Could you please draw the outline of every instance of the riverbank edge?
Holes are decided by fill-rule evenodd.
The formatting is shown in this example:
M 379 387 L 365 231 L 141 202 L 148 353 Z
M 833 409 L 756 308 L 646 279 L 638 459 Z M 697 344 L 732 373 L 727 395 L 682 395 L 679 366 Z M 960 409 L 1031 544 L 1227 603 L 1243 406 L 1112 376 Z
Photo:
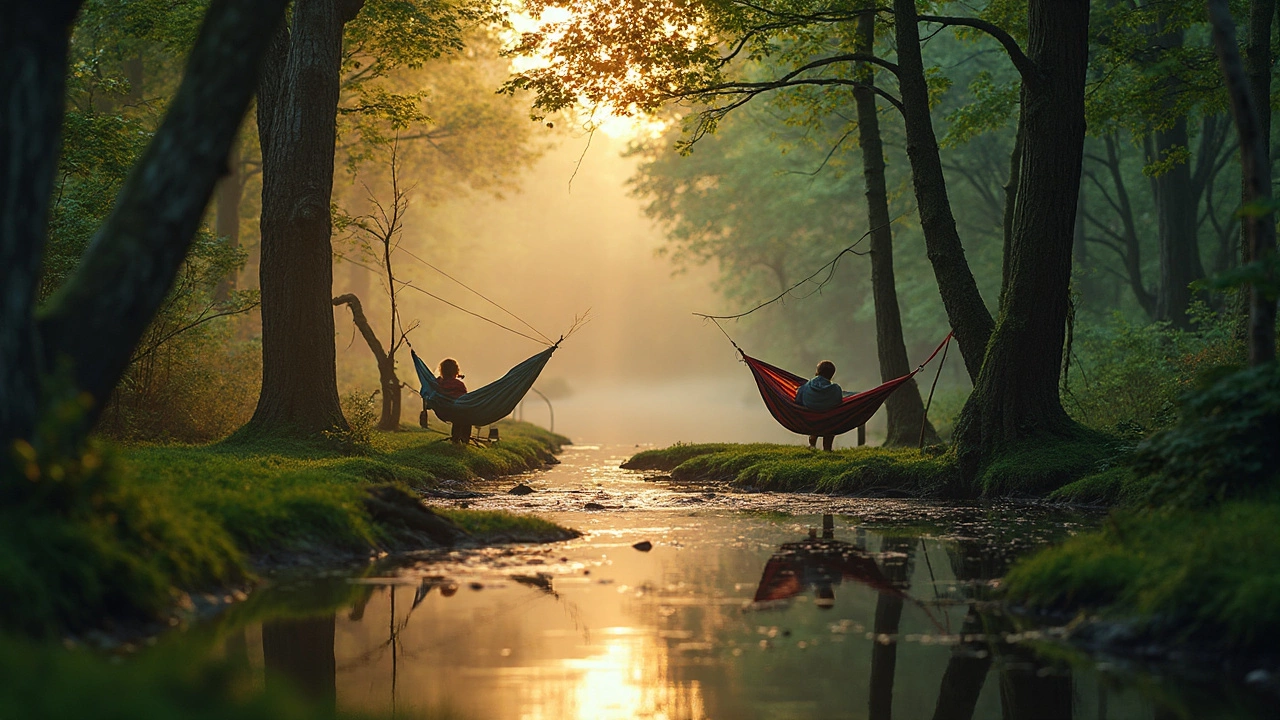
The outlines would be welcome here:
M 1041 499 L 1090 505 L 1123 494 L 1113 486 L 1119 482 L 1115 467 L 1128 448 L 1115 438 L 1091 431 L 1056 441 L 1041 441 L 1009 449 L 987 465 L 973 484 L 964 482 L 954 457 L 944 445 L 916 448 L 854 447 L 824 453 L 802 445 L 717 443 L 676 445 L 639 452 L 621 465 L 625 469 L 668 473 L 672 481 L 722 482 L 747 491 L 806 492 L 862 497 L 945 498 L 962 499 Z M 1076 492 L 1082 486 L 1091 492 Z
M 0 534 L 0 584 L 11 589 L 14 600 L 0 609 L 0 631 L 35 638 L 98 638 L 109 642 L 148 636 L 237 601 L 265 575 L 298 570 L 322 572 L 361 565 L 388 554 L 445 546 L 468 547 L 516 542 L 535 543 L 572 539 L 580 533 L 535 516 L 493 511 L 432 510 L 419 494 L 426 489 L 524 473 L 545 467 L 570 440 L 527 423 L 500 422 L 501 441 L 483 446 L 455 446 L 440 435 L 414 428 L 395 433 L 375 433 L 369 446 L 357 454 L 334 451 L 329 444 L 264 438 L 199 446 L 99 447 L 87 480 L 63 489 L 78 504 L 92 507 L 91 513 L 9 507 Z

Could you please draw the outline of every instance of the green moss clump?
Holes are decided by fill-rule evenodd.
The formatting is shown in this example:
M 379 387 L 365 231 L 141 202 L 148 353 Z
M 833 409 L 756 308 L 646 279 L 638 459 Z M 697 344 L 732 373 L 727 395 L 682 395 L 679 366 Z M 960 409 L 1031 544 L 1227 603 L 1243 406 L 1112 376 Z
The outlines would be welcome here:
M 1280 523 L 1280 501 L 1258 502 L 1239 501 L 1200 511 L 1163 512 L 1113 517 L 1102 531 L 1078 536 L 1059 546 L 1034 555 L 1015 566 L 1004 581 L 1009 600 L 1040 608 L 1101 608 L 1110 616 L 1134 620 L 1146 627 L 1174 637 L 1191 637 L 1226 648 L 1261 647 L 1280 641 L 1280 535 L 1274 531 Z
M 1047 497 L 1049 501 L 1083 505 L 1108 506 L 1133 506 L 1141 503 L 1145 499 L 1149 483 L 1135 472 L 1127 465 L 1117 465 L 1067 484 L 1050 493 Z
M 561 526 L 540 517 L 529 515 L 519 515 L 503 511 L 492 511 L 444 508 L 436 508 L 437 513 L 451 520 L 475 540 L 482 542 L 554 542 L 579 537 L 582 533 Z
M 669 447 L 644 451 L 633 456 L 620 466 L 625 469 L 670 471 L 693 457 L 707 454 L 727 451 L 748 446 L 729 443 L 692 444 L 684 443 L 677 443 Z M 758 445 L 758 447 L 772 447 L 765 445 Z
M 915 450 L 867 447 L 844 449 L 831 453 L 816 451 L 805 446 L 761 444 L 733 444 L 678 445 L 662 450 L 645 451 L 631 459 L 622 467 L 669 470 L 675 480 L 715 481 L 773 491 L 794 491 L 873 495 L 891 494 L 932 495 L 951 480 L 956 468 L 950 456 Z
M 983 467 L 977 479 L 978 487 L 977 492 L 983 497 L 1042 497 L 1070 483 L 1104 470 L 1127 450 L 1117 438 L 1078 425 L 1074 434 L 1065 438 L 1040 438 L 1026 441 L 1002 451 Z

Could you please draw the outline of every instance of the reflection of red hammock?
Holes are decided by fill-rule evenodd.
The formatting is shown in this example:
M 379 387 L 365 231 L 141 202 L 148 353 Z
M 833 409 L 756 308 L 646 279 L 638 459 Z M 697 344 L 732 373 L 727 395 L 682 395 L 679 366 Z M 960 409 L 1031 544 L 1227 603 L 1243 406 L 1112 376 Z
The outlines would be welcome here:
M 767 561 L 753 601 L 759 603 L 790 599 L 802 593 L 807 585 L 818 579 L 831 583 L 849 580 L 868 586 L 882 593 L 904 598 L 908 597 L 886 577 L 872 558 L 855 547 L 839 541 L 829 540 L 813 540 L 806 542 L 788 543 Z
M 795 402 L 796 391 L 807 380 L 752 357 L 739 350 L 743 359 L 751 370 L 767 408 L 776 420 L 788 430 L 804 435 L 835 435 L 842 434 L 866 423 L 896 389 L 911 379 L 936 356 L 952 337 L 950 332 L 924 363 L 907 375 L 891 380 L 879 386 L 844 398 L 838 407 L 822 411 L 810 410 Z

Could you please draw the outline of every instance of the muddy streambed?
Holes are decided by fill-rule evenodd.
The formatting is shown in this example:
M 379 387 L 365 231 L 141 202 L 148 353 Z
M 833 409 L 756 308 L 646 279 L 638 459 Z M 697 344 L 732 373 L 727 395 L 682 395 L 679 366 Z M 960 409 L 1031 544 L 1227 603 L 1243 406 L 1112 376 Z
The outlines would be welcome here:
M 537 512 L 583 531 L 584 537 L 564 543 L 423 554 L 380 564 L 359 575 L 273 582 L 254 594 L 241 610 L 190 633 L 253 668 L 259 683 L 287 683 L 342 710 L 413 716 L 502 720 L 924 718 L 1044 720 L 1274 717 L 1259 700 L 1223 680 L 1165 676 L 1121 661 L 1081 656 L 1061 644 L 1062 628 L 1032 626 L 1003 614 L 988 598 L 1012 558 L 1094 524 L 1101 518 L 1035 505 L 952 506 L 901 500 L 862 500 L 819 496 L 721 492 L 722 488 L 678 485 L 617 468 L 635 447 L 569 447 L 554 469 L 479 487 L 479 496 L 441 499 L 441 503 Z M 535 490 L 523 497 L 506 494 L 520 480 Z

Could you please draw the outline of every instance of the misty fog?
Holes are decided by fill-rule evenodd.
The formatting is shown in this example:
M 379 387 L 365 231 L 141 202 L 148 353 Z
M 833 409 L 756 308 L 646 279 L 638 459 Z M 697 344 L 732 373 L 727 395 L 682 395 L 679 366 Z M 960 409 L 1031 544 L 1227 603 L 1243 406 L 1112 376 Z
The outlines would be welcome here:
M 636 162 L 622 155 L 627 141 L 598 132 L 588 145 L 586 136 L 560 140 L 536 163 L 517 177 L 515 190 L 495 195 L 473 192 L 433 206 L 414 201 L 401 245 L 497 302 L 555 340 L 588 308 L 592 321 L 562 345 L 535 387 L 552 399 L 556 430 L 579 442 L 645 444 L 718 441 L 804 442 L 776 424 L 763 406 L 749 372 L 720 331 L 691 313 L 730 311 L 714 290 L 715 267 L 696 267 L 682 273 L 656 252 L 663 242 L 661 230 L 643 214 L 640 201 L 630 195 L 627 183 Z M 541 349 L 541 345 L 493 326 L 407 287 L 398 295 L 405 327 L 421 322 L 409 338 L 431 368 L 446 356 L 459 360 L 469 388 L 479 387 Z M 529 331 L 485 301 L 401 251 L 395 257 L 396 277 L 518 330 Z M 355 332 L 347 309 L 335 309 L 340 384 L 344 389 L 378 387 L 373 357 Z M 364 269 L 340 263 L 335 270 L 334 295 L 355 289 L 364 296 L 375 328 L 385 334 L 386 300 L 376 292 L 378 280 Z M 525 419 L 547 426 L 551 418 L 542 399 L 531 393 L 520 412 Z M 417 386 L 407 351 L 399 357 L 400 380 Z M 417 396 L 405 396 L 405 422 L 413 422 L 419 408 Z M 868 430 L 876 437 L 879 418 Z M 842 444 L 854 442 L 852 435 L 837 440 Z

